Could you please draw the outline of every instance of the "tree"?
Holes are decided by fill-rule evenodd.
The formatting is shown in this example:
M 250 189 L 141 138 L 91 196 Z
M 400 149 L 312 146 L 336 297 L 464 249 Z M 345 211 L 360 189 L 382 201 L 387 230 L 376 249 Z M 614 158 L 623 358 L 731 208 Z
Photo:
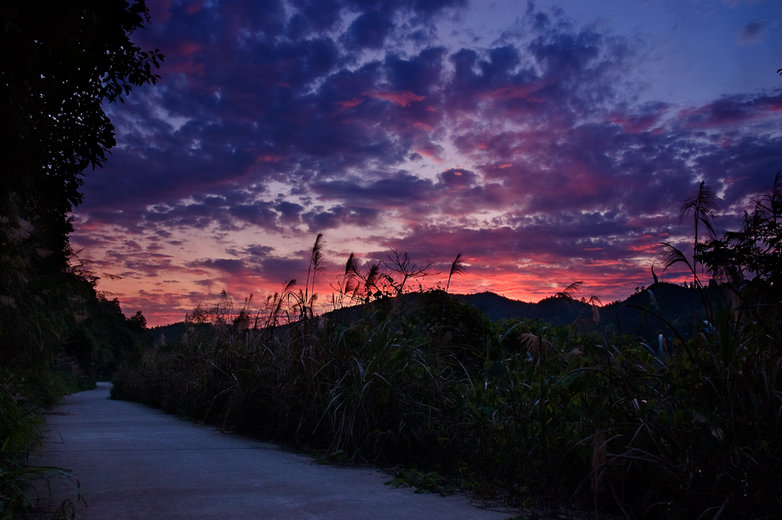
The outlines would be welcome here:
M 113 126 L 103 109 L 104 103 L 120 101 L 136 86 L 158 81 L 155 71 L 163 58 L 158 50 L 144 51 L 131 41 L 130 35 L 150 20 L 144 0 L 3 0 L 0 4 L 0 173 L 0 409 L 0 469 L 0 486 L 2 518 L 29 517 L 32 504 L 14 468 L 22 468 L 26 454 L 37 440 L 35 407 L 52 404 L 81 373 L 91 379 L 109 372 L 117 360 L 117 349 L 142 340 L 141 332 L 130 329 L 117 303 L 100 299 L 94 291 L 95 279 L 69 264 L 70 211 L 83 200 L 80 189 L 84 170 L 101 166 L 115 142 Z M 133 324 L 140 326 L 143 316 L 139 315 Z
M 143 311 L 138 310 L 132 317 L 127 319 L 128 324 L 133 330 L 140 331 L 145 331 L 147 327 L 146 319 L 142 312 Z
M 775 177 L 771 190 L 763 197 L 755 202 L 752 211 L 746 211 L 739 231 L 726 231 L 721 239 L 713 238 L 704 244 L 699 244 L 696 250 L 696 257 L 708 270 L 715 277 L 726 280 L 736 285 L 747 279 L 762 281 L 778 287 L 782 284 L 782 172 L 778 172 Z
M 0 214 L 6 218 L 20 208 L 24 209 L 23 217 L 34 225 L 39 236 L 53 252 L 49 259 L 50 263 L 63 265 L 68 255 L 67 235 L 71 230 L 68 213 L 83 200 L 80 190 L 84 169 L 104 165 L 109 149 L 115 145 L 113 126 L 103 109 L 103 103 L 121 101 L 136 86 L 156 82 L 159 78 L 154 72 L 164 58 L 158 50 L 144 51 L 129 38 L 131 34 L 149 22 L 149 13 L 144 0 L 73 0 L 66 2 L 51 2 L 40 0 L 5 0 L 0 7 L 2 62 L 0 69 L 0 117 L 3 122 L 0 138 L 0 168 L 3 172 L 0 195 Z
M 0 5 L 0 46 L 3 50 L 0 60 L 0 251 L 0 369 L 9 366 L 19 367 L 21 362 L 44 368 L 58 355 L 80 318 L 82 305 L 71 302 L 71 295 L 81 292 L 81 283 L 94 284 L 95 279 L 68 265 L 70 257 L 69 234 L 72 229 L 68 214 L 82 199 L 80 188 L 85 169 L 102 165 L 115 142 L 113 126 L 103 109 L 105 103 L 121 101 L 137 86 L 157 82 L 156 70 L 163 58 L 158 50 L 144 51 L 130 39 L 132 33 L 150 21 L 144 0 L 77 0 L 50 2 L 43 0 L 4 0 Z
M 407 252 L 400 252 L 396 250 L 392 250 L 387 256 L 387 260 L 383 262 L 388 269 L 398 277 L 396 278 L 390 274 L 385 275 L 386 281 L 392 288 L 396 296 L 402 295 L 408 281 L 427 276 L 432 265 L 432 262 L 428 261 L 422 266 L 412 263 Z

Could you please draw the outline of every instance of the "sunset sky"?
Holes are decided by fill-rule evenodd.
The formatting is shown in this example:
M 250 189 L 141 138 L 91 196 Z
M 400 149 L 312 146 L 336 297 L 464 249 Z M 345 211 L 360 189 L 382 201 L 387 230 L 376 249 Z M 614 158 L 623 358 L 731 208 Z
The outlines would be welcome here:
M 662 272 L 662 240 L 688 248 L 693 223 L 679 218 L 680 205 L 704 179 L 723 200 L 717 225 L 732 228 L 750 200 L 769 188 L 782 165 L 782 31 L 782 3 L 776 0 L 578 0 L 529 2 L 521 0 L 149 0 L 152 23 L 133 37 L 144 48 L 159 48 L 166 56 L 158 86 L 136 89 L 123 104 L 105 107 L 116 127 L 117 143 L 105 169 L 85 172 L 84 201 L 74 212 L 73 250 L 101 280 L 97 288 L 119 299 L 126 316 L 141 310 L 151 326 L 179 321 L 199 303 L 212 304 L 224 288 L 238 306 L 251 293 L 259 304 L 291 278 L 304 285 L 309 248 L 322 231 L 326 270 L 318 275 L 320 300 L 325 303 L 351 251 L 366 265 L 394 250 L 407 252 L 415 264 L 433 263 L 434 274 L 424 280 L 427 285 L 445 284 L 451 260 L 461 252 L 467 271 L 451 281 L 451 293 L 493 291 L 514 299 L 536 301 L 583 280 L 582 296 L 597 296 L 605 303 L 627 297 L 639 286 L 651 284 L 651 264 L 662 280 L 679 281 L 680 275 Z

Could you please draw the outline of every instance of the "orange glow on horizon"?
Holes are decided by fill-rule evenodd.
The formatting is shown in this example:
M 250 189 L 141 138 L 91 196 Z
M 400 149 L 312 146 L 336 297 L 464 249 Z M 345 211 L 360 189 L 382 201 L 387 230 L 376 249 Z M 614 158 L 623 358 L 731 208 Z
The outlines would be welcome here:
M 274 281 L 260 281 L 250 276 L 241 276 L 217 278 L 213 273 L 205 273 L 202 277 L 183 281 L 170 278 L 154 281 L 134 279 L 100 279 L 97 289 L 106 293 L 107 299 L 117 298 L 126 316 L 131 316 L 137 311 L 142 311 L 150 327 L 179 322 L 199 304 L 208 307 L 217 303 L 221 291 L 225 290 L 237 312 L 246 300 L 251 297 L 250 312 L 259 312 L 267 297 L 280 291 L 286 280 Z M 594 261 L 578 272 L 565 266 L 551 265 L 524 272 L 499 271 L 491 273 L 476 266 L 471 270 L 469 263 L 466 272 L 453 276 L 448 291 L 453 294 L 471 294 L 483 292 L 493 292 L 510 299 L 531 303 L 550 297 L 577 280 L 583 282 L 579 292 L 574 295 L 575 299 L 596 297 L 604 304 L 624 299 L 632 295 L 636 287 L 652 285 L 650 270 L 634 270 L 632 274 L 606 273 L 610 270 L 623 267 L 621 261 Z M 320 274 L 316 288 L 317 299 L 316 312 L 321 314 L 331 310 L 332 295 L 336 296 L 335 281 L 341 278 L 340 269 L 336 266 Z M 435 274 L 420 280 L 423 289 L 444 288 L 448 272 L 440 265 Z M 676 284 L 688 281 L 688 277 L 679 273 L 657 273 L 661 280 Z M 418 289 L 418 280 L 408 285 L 412 291 Z M 293 290 L 302 288 L 296 285 Z

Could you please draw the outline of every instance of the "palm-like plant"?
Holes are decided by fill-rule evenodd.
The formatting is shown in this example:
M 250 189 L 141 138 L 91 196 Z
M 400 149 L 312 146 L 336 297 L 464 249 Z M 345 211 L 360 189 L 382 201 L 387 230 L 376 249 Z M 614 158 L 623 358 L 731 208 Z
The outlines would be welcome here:
M 573 299 L 575 294 L 577 294 L 581 289 L 582 284 L 583 286 L 583 281 L 577 281 L 570 284 L 564 289 L 556 293 L 556 297 L 560 298 Z
M 454 274 L 460 274 L 465 272 L 465 266 L 462 260 L 462 253 L 458 253 L 451 265 L 448 278 L 447 280 L 445 292 L 448 292 L 451 280 Z
M 351 252 L 346 263 L 341 280 L 336 285 L 331 284 L 332 289 L 336 290 L 336 294 L 332 294 L 332 305 L 333 309 L 343 308 L 344 304 L 344 300 L 346 296 L 352 301 L 354 301 L 360 288 L 359 281 L 359 273 L 358 262 L 355 254 Z
M 692 265 L 693 273 L 695 275 L 696 263 L 696 254 L 699 242 L 699 225 L 703 224 L 712 236 L 716 235 L 713 225 L 713 221 L 720 204 L 721 200 L 705 182 L 701 180 L 698 190 L 689 198 L 684 201 L 680 211 L 680 218 L 683 218 L 692 211 L 693 216 L 694 226 L 693 261 Z
M 318 234 L 312 248 L 306 276 L 305 286 L 300 295 L 300 313 L 302 318 L 312 317 L 314 303 L 316 298 L 315 287 L 316 276 L 318 272 L 322 270 L 322 243 L 323 233 Z

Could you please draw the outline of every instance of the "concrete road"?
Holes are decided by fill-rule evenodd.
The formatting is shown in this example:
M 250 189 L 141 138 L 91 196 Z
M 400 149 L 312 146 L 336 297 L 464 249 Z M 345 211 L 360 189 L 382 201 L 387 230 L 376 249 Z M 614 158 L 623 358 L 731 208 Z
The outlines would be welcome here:
M 77 507 L 78 517 L 86 520 L 165 519 L 296 519 L 502 520 L 513 516 L 511 512 L 482 508 L 465 497 L 415 494 L 409 487 L 396 489 L 383 483 L 391 478 L 378 470 L 335 467 L 318 464 L 308 457 L 283 451 L 277 446 L 230 434 L 224 434 L 209 426 L 196 425 L 139 404 L 109 400 L 109 384 L 100 384 L 97 389 L 70 395 L 47 418 L 47 433 L 42 449 L 34 457 L 34 463 L 70 469 L 79 482 L 88 506 Z M 60 479 L 53 487 L 52 503 L 75 496 L 74 490 Z

